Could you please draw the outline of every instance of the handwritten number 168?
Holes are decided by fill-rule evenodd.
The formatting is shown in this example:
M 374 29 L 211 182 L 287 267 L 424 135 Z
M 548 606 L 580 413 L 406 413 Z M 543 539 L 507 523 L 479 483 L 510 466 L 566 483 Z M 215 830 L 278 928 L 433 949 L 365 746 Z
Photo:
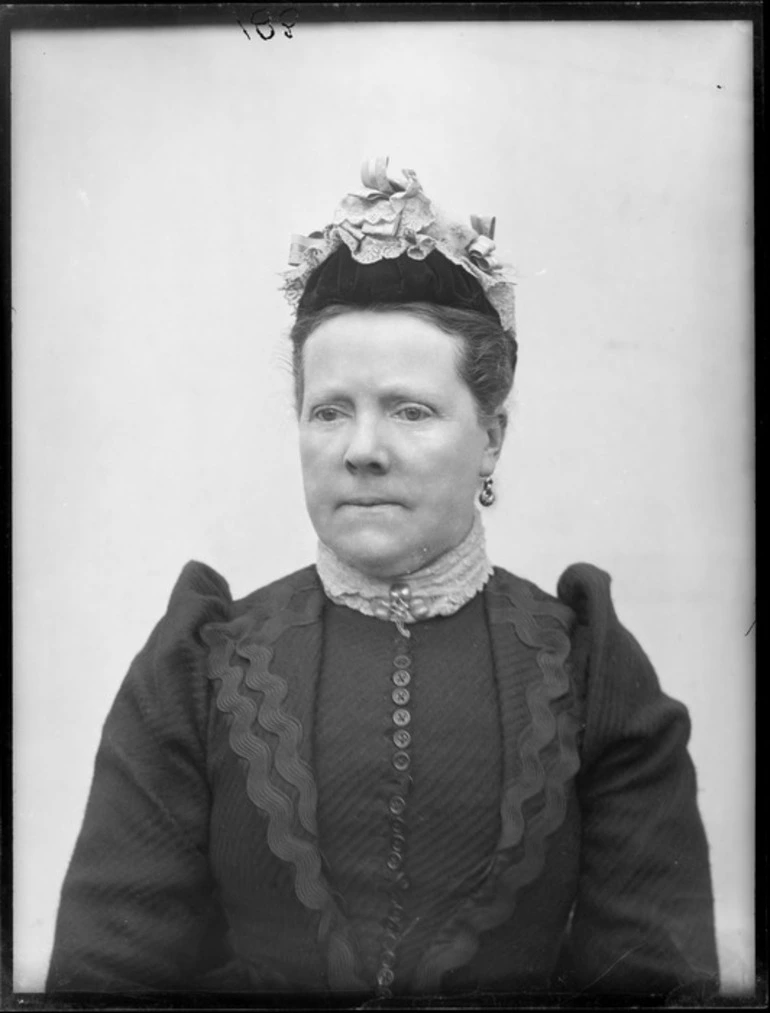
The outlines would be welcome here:
M 255 29 L 258 36 L 264 41 L 272 39 L 276 33 L 271 18 L 270 10 L 258 9 L 251 13 L 250 22 Z M 291 30 L 297 23 L 298 11 L 294 8 L 288 8 L 280 13 L 279 22 L 285 30 L 284 35 L 289 39 L 293 38 Z M 237 19 L 239 24 L 247 38 L 251 41 L 251 37 L 241 21 Z

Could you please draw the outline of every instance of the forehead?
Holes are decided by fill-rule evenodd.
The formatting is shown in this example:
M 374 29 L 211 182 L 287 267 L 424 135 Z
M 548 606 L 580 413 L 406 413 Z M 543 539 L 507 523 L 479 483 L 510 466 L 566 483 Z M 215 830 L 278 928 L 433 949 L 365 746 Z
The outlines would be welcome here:
M 431 323 L 404 312 L 376 313 L 363 311 L 347 313 L 324 322 L 312 333 L 306 342 L 303 356 L 305 389 L 343 383 L 368 387 L 417 385 L 435 390 L 455 391 L 466 388 L 458 376 L 458 363 L 462 350 L 461 340 L 446 333 Z

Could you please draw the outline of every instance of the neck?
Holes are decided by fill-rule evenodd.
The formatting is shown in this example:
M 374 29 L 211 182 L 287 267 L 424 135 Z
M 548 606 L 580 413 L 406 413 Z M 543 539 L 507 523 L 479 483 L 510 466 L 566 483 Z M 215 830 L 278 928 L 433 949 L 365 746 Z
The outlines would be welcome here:
M 477 510 L 470 532 L 459 545 L 443 554 L 426 566 L 399 578 L 372 577 L 343 562 L 329 547 L 318 542 L 317 569 L 326 593 L 331 600 L 371 616 L 403 624 L 439 615 L 450 615 L 457 611 L 482 589 L 493 570 L 486 553 L 484 530 L 480 515 Z

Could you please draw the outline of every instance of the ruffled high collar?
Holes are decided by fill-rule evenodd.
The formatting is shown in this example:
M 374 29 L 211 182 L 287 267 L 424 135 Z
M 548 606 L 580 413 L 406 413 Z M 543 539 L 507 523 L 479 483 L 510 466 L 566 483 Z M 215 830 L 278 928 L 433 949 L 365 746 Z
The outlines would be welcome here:
M 439 557 L 426 567 L 398 579 L 383 579 L 367 576 L 344 562 L 324 543 L 318 542 L 317 570 L 326 594 L 331 600 L 367 615 L 395 622 L 404 633 L 403 625 L 434 616 L 454 614 L 484 587 L 494 570 L 486 554 L 485 535 L 480 513 L 476 510 L 471 531 L 460 544 Z

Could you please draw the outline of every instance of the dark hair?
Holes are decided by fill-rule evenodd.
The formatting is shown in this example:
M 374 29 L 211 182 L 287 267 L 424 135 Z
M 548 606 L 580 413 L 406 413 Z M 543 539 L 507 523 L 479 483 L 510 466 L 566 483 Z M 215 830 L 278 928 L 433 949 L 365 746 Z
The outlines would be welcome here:
M 293 345 L 292 360 L 296 406 L 299 411 L 303 393 L 303 348 L 309 337 L 324 322 L 350 312 L 404 312 L 435 326 L 449 335 L 462 340 L 463 353 L 458 365 L 458 375 L 467 385 L 476 403 L 479 420 L 483 423 L 497 419 L 505 425 L 507 421 L 505 402 L 512 388 L 517 358 L 517 343 L 513 331 L 504 329 L 499 322 L 475 311 L 430 303 L 413 302 L 401 303 L 386 302 L 366 305 L 332 304 L 316 312 L 299 315 L 289 333 Z

